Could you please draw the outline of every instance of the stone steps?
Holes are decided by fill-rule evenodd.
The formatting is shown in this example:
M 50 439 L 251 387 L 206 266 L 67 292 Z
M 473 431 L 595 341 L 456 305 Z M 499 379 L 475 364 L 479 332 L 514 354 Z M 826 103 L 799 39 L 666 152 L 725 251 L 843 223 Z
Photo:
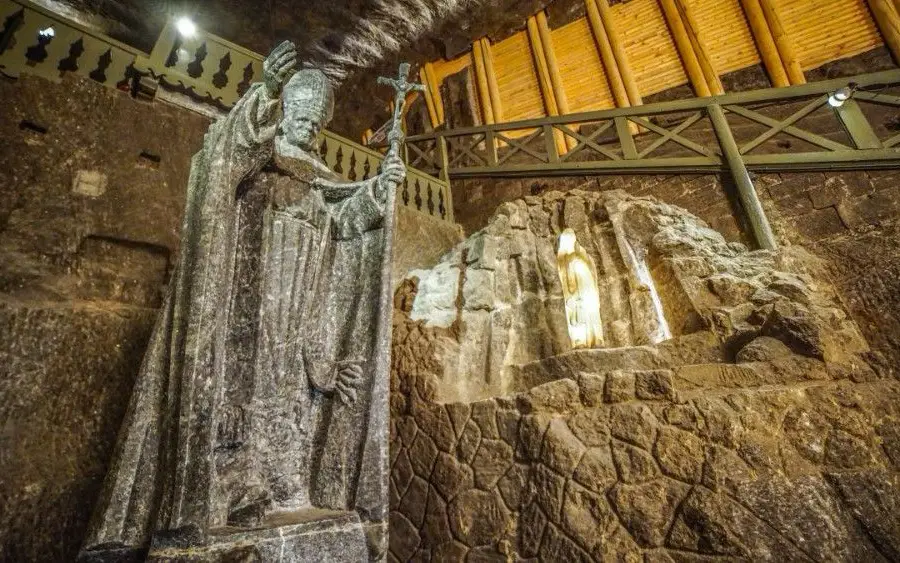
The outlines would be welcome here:
M 731 393 L 741 390 L 775 389 L 808 385 L 849 378 L 855 381 L 869 379 L 872 374 L 863 369 L 836 370 L 835 366 L 827 367 L 822 361 L 797 355 L 790 355 L 763 362 L 726 363 L 716 341 L 707 333 L 698 333 L 654 347 L 647 346 L 609 349 L 579 350 L 517 367 L 512 377 L 523 384 L 517 395 L 518 402 L 525 404 L 534 403 L 534 410 L 541 410 L 541 405 L 549 400 L 566 404 L 565 410 L 577 407 L 575 403 L 581 403 L 588 407 L 633 401 L 664 401 L 680 403 L 697 398 Z
M 567 378 L 575 380 L 583 373 L 605 373 L 620 370 L 629 371 L 671 369 L 687 365 L 704 364 L 717 364 L 726 362 L 724 351 L 718 339 L 711 332 L 700 332 L 675 338 L 655 346 L 642 346 L 577 350 L 518 366 L 510 366 L 506 375 L 508 381 L 514 381 L 518 383 L 516 391 L 524 391 L 547 382 Z

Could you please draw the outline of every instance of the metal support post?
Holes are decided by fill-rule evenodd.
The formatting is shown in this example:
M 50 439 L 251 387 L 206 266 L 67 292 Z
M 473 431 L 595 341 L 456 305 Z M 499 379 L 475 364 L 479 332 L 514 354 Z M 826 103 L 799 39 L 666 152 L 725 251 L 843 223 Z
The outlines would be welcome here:
M 760 248 L 773 250 L 778 247 L 772 230 L 734 138 L 722 107 L 717 104 L 710 104 L 707 109 L 721 147 L 737 187 L 739 197 L 750 224 L 753 235 Z

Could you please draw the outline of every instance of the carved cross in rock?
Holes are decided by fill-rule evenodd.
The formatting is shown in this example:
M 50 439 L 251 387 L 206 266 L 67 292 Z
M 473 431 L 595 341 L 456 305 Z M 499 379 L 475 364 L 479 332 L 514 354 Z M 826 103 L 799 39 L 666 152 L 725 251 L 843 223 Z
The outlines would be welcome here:
M 392 86 L 396 93 L 395 97 L 394 110 L 391 128 L 388 134 L 388 139 L 390 144 L 389 151 L 393 151 L 398 152 L 403 139 L 402 127 L 400 126 L 403 114 L 403 111 L 408 93 L 415 91 L 424 91 L 425 87 L 421 84 L 414 82 L 410 82 L 408 77 L 410 69 L 410 63 L 401 63 L 399 69 L 398 78 L 394 79 L 380 76 L 377 80 L 379 84 L 388 85 Z

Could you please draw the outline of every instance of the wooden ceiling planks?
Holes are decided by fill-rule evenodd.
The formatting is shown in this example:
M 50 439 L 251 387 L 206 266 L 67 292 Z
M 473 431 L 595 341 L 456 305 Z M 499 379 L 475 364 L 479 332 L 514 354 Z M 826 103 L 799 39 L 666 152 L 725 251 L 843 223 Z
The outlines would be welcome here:
M 739 0 L 687 0 L 697 17 L 700 35 L 709 52 L 713 65 L 720 75 L 755 65 L 760 63 L 760 57 L 742 9 Z
M 856 55 L 883 44 L 881 37 L 864 0 L 778 0 L 774 2 L 781 18 L 786 32 L 795 46 L 798 58 L 804 70 L 810 70 L 828 62 Z
M 882 45 L 883 41 L 864 0 L 771 0 L 804 70 L 808 70 L 832 61 L 856 55 Z M 641 95 L 647 96 L 688 83 L 688 79 L 657 0 L 634 0 L 610 6 L 612 17 L 619 32 Z M 550 32 L 570 112 L 581 112 L 614 107 L 615 103 L 587 18 L 581 18 Z M 696 15 L 699 35 L 708 49 L 714 68 L 720 75 L 759 64 L 760 57 L 739 0 L 687 0 Z M 504 122 L 539 117 L 546 114 L 527 34 L 519 32 L 494 45 L 492 49 L 504 113 Z M 435 61 L 434 70 L 438 82 L 472 64 L 469 54 L 450 61 Z
M 618 4 L 611 7 L 617 28 L 621 31 L 623 42 L 641 94 L 645 96 L 687 83 L 688 80 L 661 10 L 656 0 L 636 0 L 623 4 Z
M 504 121 L 512 121 L 545 116 L 545 111 L 529 41 L 526 33 L 519 32 L 491 46 L 503 110 Z
M 596 47 L 594 38 L 587 21 L 582 18 L 552 31 L 552 39 L 571 112 L 581 112 L 611 108 L 615 105 L 603 65 Z

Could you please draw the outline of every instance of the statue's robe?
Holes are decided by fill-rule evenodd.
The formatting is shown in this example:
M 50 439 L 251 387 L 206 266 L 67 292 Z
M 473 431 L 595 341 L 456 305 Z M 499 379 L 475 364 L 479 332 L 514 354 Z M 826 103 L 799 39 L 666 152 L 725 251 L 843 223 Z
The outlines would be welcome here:
M 275 156 L 275 138 L 280 115 L 280 101 L 269 99 L 260 85 L 254 85 L 227 116 L 212 125 L 192 165 L 179 259 L 135 386 L 112 464 L 83 549 L 144 550 L 161 536 L 183 544 L 205 541 L 209 530 L 243 517 L 266 516 L 258 511 L 296 510 L 311 507 L 357 511 L 367 524 L 383 527 L 386 516 L 386 435 L 390 324 L 390 228 L 392 202 L 373 180 L 342 185 L 332 182 L 325 164 L 310 155 Z M 334 391 L 337 361 L 359 360 L 364 375 L 355 404 L 343 405 Z

